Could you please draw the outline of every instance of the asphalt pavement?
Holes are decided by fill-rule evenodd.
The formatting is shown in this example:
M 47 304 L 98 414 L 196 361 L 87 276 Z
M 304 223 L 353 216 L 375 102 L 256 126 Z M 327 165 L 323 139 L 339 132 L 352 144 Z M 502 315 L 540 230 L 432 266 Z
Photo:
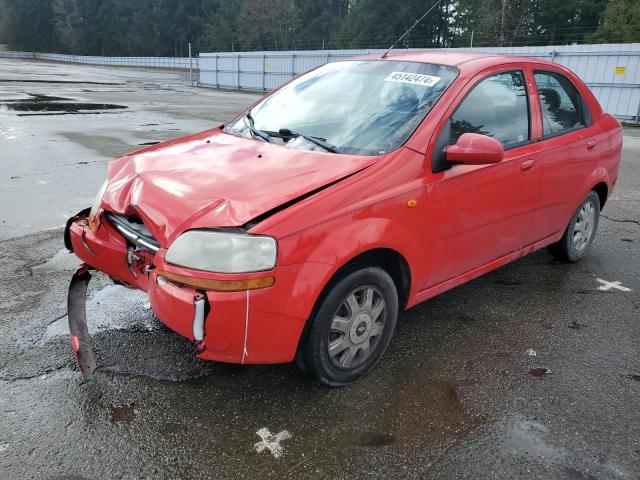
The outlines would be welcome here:
M 105 175 L 107 159 L 146 144 L 209 128 L 227 120 L 256 99 L 256 95 L 191 88 L 182 73 L 0 60 L 0 406 L 0 479 L 233 478 L 625 479 L 640 477 L 640 129 L 625 129 L 623 160 L 617 188 L 605 207 L 595 244 L 581 264 L 558 264 L 542 250 L 402 313 L 394 340 L 375 373 L 347 388 L 329 389 L 305 379 L 293 365 L 239 367 L 194 360 L 190 343 L 162 326 L 152 315 L 144 295 L 114 285 L 98 273 L 91 282 L 87 309 L 99 366 L 93 381 L 84 384 L 75 370 L 66 328 L 66 289 L 77 260 L 63 250 L 61 226 L 67 217 L 89 204 Z

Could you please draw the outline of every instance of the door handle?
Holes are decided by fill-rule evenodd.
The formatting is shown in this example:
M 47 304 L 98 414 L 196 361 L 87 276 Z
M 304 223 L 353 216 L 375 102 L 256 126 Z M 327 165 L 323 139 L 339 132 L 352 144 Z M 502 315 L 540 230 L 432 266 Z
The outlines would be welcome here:
M 536 163 L 535 160 L 531 159 L 527 160 L 525 160 L 520 166 L 521 171 L 525 172 L 530 170 L 535 164 Z
M 587 149 L 591 149 L 596 145 L 596 141 L 592 139 L 587 141 Z

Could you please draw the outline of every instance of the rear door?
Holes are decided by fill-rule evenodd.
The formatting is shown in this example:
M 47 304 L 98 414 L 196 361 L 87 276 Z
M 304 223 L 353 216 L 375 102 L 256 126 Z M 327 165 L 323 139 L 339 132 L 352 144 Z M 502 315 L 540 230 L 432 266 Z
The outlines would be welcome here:
M 438 164 L 439 146 L 455 143 L 462 133 L 473 132 L 490 136 L 501 141 L 505 149 L 504 160 L 498 164 L 477 166 L 455 165 L 443 171 L 429 174 L 428 199 L 429 256 L 427 288 L 464 274 L 522 248 L 537 201 L 540 182 L 540 170 L 531 151 L 531 120 L 528 91 L 531 87 L 528 83 L 524 64 L 477 75 L 461 93 L 446 115 L 437 135 L 432 160 L 432 168 Z
M 526 244 L 532 244 L 564 230 L 578 205 L 585 182 L 596 166 L 598 149 L 595 141 L 596 127 L 591 125 L 591 115 L 585 102 L 575 85 L 562 73 L 550 67 L 542 65 L 533 69 L 537 95 L 541 112 L 541 138 L 538 138 L 536 156 L 542 171 L 542 177 L 539 207 L 533 216 L 530 231 L 526 240 Z

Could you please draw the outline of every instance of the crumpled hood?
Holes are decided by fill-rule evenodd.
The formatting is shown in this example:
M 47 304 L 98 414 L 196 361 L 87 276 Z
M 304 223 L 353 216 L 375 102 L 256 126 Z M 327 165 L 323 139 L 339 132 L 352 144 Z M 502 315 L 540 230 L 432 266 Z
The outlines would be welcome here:
M 140 217 L 157 240 L 165 247 L 186 229 L 240 226 L 268 211 L 298 197 L 349 175 L 373 163 L 376 157 L 341 155 L 292 149 L 231 135 L 216 129 L 148 148 L 110 162 L 108 170 L 109 185 L 103 200 L 103 206 L 114 213 Z

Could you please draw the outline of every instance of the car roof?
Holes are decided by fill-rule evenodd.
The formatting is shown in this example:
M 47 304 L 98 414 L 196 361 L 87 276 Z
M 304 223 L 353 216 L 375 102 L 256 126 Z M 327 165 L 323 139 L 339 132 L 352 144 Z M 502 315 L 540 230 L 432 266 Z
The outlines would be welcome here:
M 397 61 L 399 60 L 406 61 L 438 64 L 442 65 L 460 67 L 466 64 L 473 64 L 473 68 L 488 66 L 492 64 L 515 63 L 531 63 L 548 64 L 550 62 L 536 58 L 483 52 L 450 50 L 427 50 L 423 51 L 413 50 L 400 50 L 390 52 L 385 60 Z M 363 56 L 355 59 L 381 59 L 381 54 Z

